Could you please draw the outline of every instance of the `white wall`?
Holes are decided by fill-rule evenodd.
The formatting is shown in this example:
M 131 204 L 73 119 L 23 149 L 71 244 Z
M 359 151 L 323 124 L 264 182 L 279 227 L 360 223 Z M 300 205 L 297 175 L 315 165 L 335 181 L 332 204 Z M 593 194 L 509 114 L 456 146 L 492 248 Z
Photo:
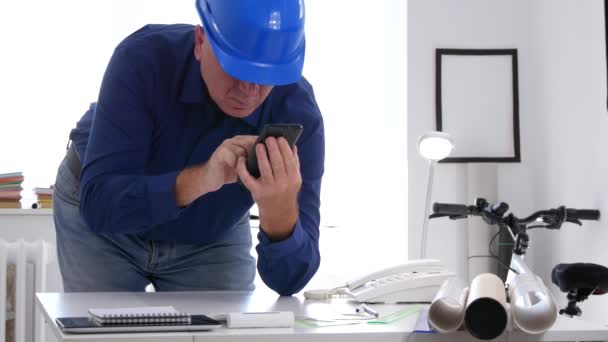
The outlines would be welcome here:
M 31 188 L 38 187 L 47 187 L 54 182 L 57 168 L 64 155 L 69 132 L 88 108 L 88 103 L 96 101 L 103 73 L 115 47 L 124 37 L 148 23 L 197 23 L 198 17 L 190 0 L 173 1 L 169 7 L 163 0 L 129 1 L 115 0 L 93 1 L 63 0 L 52 1 L 35 0 L 31 1 L 1 2 L 0 7 L 0 27 L 3 49 L 0 58 L 0 116 L 2 131 L 0 135 L 0 172 L 23 171 L 25 178 L 22 204 L 27 208 L 36 200 Z
M 602 216 L 599 222 L 584 222 L 583 227 L 567 224 L 559 231 L 532 231 L 529 236 L 534 244 L 532 258 L 535 271 L 549 284 L 551 270 L 557 263 L 592 262 L 608 266 L 608 251 L 605 246 L 608 239 L 608 230 L 606 226 L 608 215 L 608 156 L 605 151 L 608 144 L 608 114 L 606 106 L 606 69 L 603 0 L 534 0 L 530 5 L 531 20 L 531 92 L 535 98 L 530 112 L 538 118 L 534 131 L 529 131 L 525 145 L 529 163 L 526 167 L 525 183 L 534 185 L 527 189 L 520 186 L 518 193 L 511 187 L 522 179 L 518 174 L 504 173 L 502 188 L 506 190 L 511 188 L 509 196 L 514 201 L 519 201 L 529 193 L 534 192 L 535 202 L 529 211 L 562 205 L 577 208 L 593 208 L 601 210 Z M 583 318 L 606 324 L 608 320 L 608 298 L 604 296 L 595 296 L 582 304 Z M 566 303 L 565 297 L 556 286 L 550 285 L 562 306 Z
M 406 160 L 407 128 L 407 72 L 407 3 L 402 0 L 381 0 L 370 6 L 367 0 L 307 0 L 307 53 L 304 74 L 314 86 L 316 97 L 324 117 L 326 132 L 326 169 L 322 189 L 322 222 L 339 227 L 323 229 L 320 242 L 322 261 L 319 271 L 308 287 L 337 286 L 352 277 L 368 271 L 405 261 L 407 257 L 407 164 Z
M 435 115 L 435 48 L 517 48 L 519 53 L 520 97 L 520 117 L 529 117 L 529 100 L 527 84 L 529 69 L 526 57 L 529 53 L 528 22 L 528 0 L 462 0 L 458 1 L 436 0 L 408 0 L 408 162 L 409 174 L 408 183 L 409 195 L 408 200 L 409 218 L 409 259 L 419 258 L 420 241 L 428 168 L 426 162 L 417 154 L 415 140 L 424 132 L 436 129 Z M 440 219 L 430 221 L 428 241 L 428 257 L 439 258 L 449 267 L 463 276 L 466 274 L 466 220 L 454 221 Z M 432 202 L 465 203 L 471 204 L 474 198 L 467 195 L 467 178 L 468 173 L 466 164 L 439 164 L 436 169 Z M 465 87 L 467 80 L 463 79 L 462 82 Z M 523 121 L 522 126 L 529 126 Z

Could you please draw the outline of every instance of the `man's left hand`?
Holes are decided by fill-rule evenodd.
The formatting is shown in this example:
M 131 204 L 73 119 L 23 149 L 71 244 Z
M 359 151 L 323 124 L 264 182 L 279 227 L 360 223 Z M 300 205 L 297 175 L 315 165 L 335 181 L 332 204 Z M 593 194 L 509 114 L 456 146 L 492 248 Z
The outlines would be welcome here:
M 240 157 L 237 166 L 237 171 L 240 178 L 253 197 L 259 208 L 260 214 L 260 226 L 269 239 L 276 241 L 283 240 L 290 236 L 295 226 L 298 216 L 298 207 L 297 198 L 302 182 L 300 171 L 300 165 L 296 145 L 292 150 L 284 137 L 276 138 L 270 137 L 265 140 L 266 148 L 263 143 L 256 146 L 256 151 L 260 176 L 257 180 L 247 170 L 245 164 L 245 158 Z

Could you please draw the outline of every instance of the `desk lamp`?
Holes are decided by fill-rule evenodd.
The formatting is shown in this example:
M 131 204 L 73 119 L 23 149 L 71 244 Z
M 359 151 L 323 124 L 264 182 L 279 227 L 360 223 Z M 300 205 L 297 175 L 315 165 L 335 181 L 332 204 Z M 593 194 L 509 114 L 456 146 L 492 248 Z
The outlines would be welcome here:
M 427 235 L 430 205 L 432 191 L 434 168 L 438 161 L 447 157 L 451 152 L 454 146 L 452 139 L 448 133 L 436 131 L 432 131 L 423 135 L 418 139 L 417 148 L 420 155 L 429 161 L 429 174 L 427 183 L 426 200 L 424 212 L 424 217 L 421 244 L 421 259 L 425 259 L 426 255 Z

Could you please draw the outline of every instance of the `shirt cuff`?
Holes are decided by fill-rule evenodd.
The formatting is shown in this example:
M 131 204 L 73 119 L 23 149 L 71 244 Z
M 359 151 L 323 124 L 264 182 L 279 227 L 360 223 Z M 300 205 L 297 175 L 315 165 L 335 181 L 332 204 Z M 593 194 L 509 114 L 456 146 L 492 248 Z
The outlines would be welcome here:
M 164 174 L 147 177 L 147 185 L 148 211 L 151 216 L 153 222 L 166 222 L 175 219 L 181 210 L 177 204 L 174 188 L 179 171 L 177 171 Z
M 266 235 L 260 227 L 257 237 L 258 237 L 259 244 L 256 249 L 257 249 L 258 255 L 263 255 L 264 257 L 273 259 L 280 258 L 287 256 L 298 250 L 303 243 L 305 238 L 305 237 L 299 218 L 291 234 L 287 239 L 279 241 L 271 241 Z

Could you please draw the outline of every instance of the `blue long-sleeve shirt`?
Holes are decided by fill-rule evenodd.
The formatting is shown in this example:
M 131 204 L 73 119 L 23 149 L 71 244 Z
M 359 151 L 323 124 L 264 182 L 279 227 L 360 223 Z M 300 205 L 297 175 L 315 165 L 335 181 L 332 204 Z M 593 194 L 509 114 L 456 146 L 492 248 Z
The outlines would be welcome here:
M 252 195 L 238 183 L 226 185 L 217 191 L 203 195 L 185 208 L 177 207 L 174 189 L 177 175 L 187 167 L 204 163 L 224 140 L 237 135 L 258 135 L 265 123 L 299 123 L 305 128 L 297 144 L 301 167 L 302 185 L 298 198 L 299 216 L 291 237 L 279 242 L 271 242 L 260 229 L 258 236 L 258 271 L 266 284 L 281 295 L 290 295 L 301 290 L 318 269 L 320 258 L 318 246 L 320 194 L 321 181 L 324 170 L 324 134 L 323 121 L 310 84 L 303 78 L 297 83 L 275 87 L 261 106 L 246 118 L 234 118 L 223 113 L 210 98 L 200 73 L 200 65 L 194 56 L 194 27 L 189 25 L 148 25 L 128 37 L 118 45 L 105 72 L 97 103 L 93 103 L 69 135 L 83 163 L 81 175 L 80 211 L 90 228 L 101 234 L 139 233 L 150 239 L 205 244 L 219 239 L 226 228 L 233 225 L 246 214 L 253 204 Z

